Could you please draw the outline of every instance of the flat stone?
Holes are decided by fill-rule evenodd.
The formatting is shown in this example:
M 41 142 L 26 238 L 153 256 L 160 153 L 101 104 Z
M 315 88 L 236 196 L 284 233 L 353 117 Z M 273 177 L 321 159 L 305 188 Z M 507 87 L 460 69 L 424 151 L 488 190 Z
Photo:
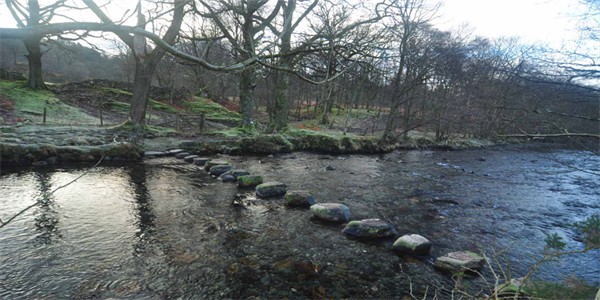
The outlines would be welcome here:
M 194 159 L 200 157 L 197 155 L 188 155 L 183 158 L 185 162 L 193 163 L 193 161 Z
M 230 165 L 214 165 L 216 166 L 212 166 L 209 171 L 210 175 L 217 176 L 219 176 L 224 173 L 228 171 L 232 170 L 233 167 Z
M 397 233 L 392 225 L 380 219 L 364 219 L 366 220 L 350 221 L 341 232 L 352 237 L 360 238 L 373 239 L 385 238 L 395 236 Z
M 229 161 L 220 159 L 213 159 L 206 162 L 205 161 L 204 167 L 205 171 L 210 171 L 210 168 L 217 165 L 230 165 Z
M 188 152 L 181 152 L 177 154 L 176 153 L 175 158 L 180 159 L 186 158 L 185 157 L 190 155 L 190 153 Z
M 316 218 L 326 221 L 333 222 L 348 222 L 350 218 L 350 212 L 347 206 L 342 204 L 336 203 L 323 203 L 319 204 L 315 204 L 310 207 L 310 209 L 313 213 Z
M 242 175 L 244 176 L 239 176 L 237 179 L 238 187 L 243 188 L 247 188 L 254 187 L 258 185 L 263 183 L 263 179 L 262 176 L 256 175 Z
M 474 271 L 481 270 L 485 263 L 485 259 L 480 255 L 470 251 L 461 251 L 457 252 L 453 252 L 449 253 L 444 256 L 439 257 L 435 260 L 434 267 L 435 267 L 441 270 L 452 272 Z
M 316 199 L 307 191 L 301 190 L 290 190 L 292 191 L 287 191 L 284 197 L 287 206 L 296 206 L 309 207 L 314 204 L 316 203 Z
M 166 153 L 162 151 L 145 151 L 143 155 L 145 156 L 143 157 L 161 157 L 166 155 Z
M 393 245 L 392 248 L 399 251 L 414 255 L 427 255 L 431 251 L 432 243 L 424 237 L 420 235 L 416 234 L 411 234 L 409 235 L 404 235 L 396 240 Z
M 237 177 L 249 175 L 249 172 L 244 170 L 238 169 L 234 169 L 229 171 L 228 171 L 220 175 L 218 179 L 224 182 L 233 182 L 237 181 Z
M 168 156 L 173 156 L 182 152 L 184 152 L 184 150 L 182 149 L 171 149 L 173 150 L 169 150 L 164 153 Z
M 193 164 L 196 165 L 200 166 L 204 166 L 206 162 L 210 160 L 209 158 L 202 157 L 198 157 L 193 159 Z
M 287 185 L 284 184 L 279 182 L 268 182 L 257 185 L 255 189 L 256 193 L 257 196 L 263 198 L 281 196 L 285 194 L 287 190 Z

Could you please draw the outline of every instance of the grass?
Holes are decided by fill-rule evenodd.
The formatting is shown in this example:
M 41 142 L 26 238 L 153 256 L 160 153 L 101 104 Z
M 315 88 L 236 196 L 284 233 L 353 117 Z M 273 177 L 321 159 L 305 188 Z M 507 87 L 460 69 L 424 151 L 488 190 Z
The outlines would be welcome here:
M 226 121 L 237 122 L 241 121 L 241 117 L 239 113 L 231 111 L 224 107 L 216 103 L 204 98 L 198 97 L 193 97 L 191 100 L 183 102 L 182 107 L 187 111 L 193 114 L 204 114 L 208 120 L 221 121 Z
M 25 120 L 29 120 L 35 123 L 42 123 L 44 108 L 46 108 L 47 114 L 46 122 L 52 124 L 99 124 L 99 119 L 89 115 L 77 108 L 66 104 L 62 102 L 49 91 L 36 91 L 27 89 L 22 81 L 0 81 L 0 95 L 13 101 L 14 107 L 14 113 L 17 117 Z
M 598 288 L 585 282 L 584 280 L 576 277 L 570 277 L 565 279 L 562 283 L 557 283 L 541 281 L 534 281 L 528 284 L 527 283 L 526 291 L 533 297 L 541 299 L 557 300 L 568 299 L 595 299 Z

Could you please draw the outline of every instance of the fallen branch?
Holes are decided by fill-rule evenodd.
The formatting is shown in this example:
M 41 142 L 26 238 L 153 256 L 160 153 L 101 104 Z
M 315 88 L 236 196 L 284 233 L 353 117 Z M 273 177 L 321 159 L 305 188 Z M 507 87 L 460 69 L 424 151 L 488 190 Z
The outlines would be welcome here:
M 50 196 L 56 192 L 57 191 L 70 185 L 89 173 L 91 169 L 95 168 L 96 167 L 103 161 L 104 157 L 103 155 L 96 164 L 89 170 L 85 172 L 71 181 L 63 185 L 58 187 L 45 196 L 47 197 Z M 0 219 L 0 229 L 7 225 L 8 224 L 13 220 L 27 211 L 32 208 L 39 204 L 39 200 L 34 203 L 28 206 L 17 213 L 11 217 L 6 221 L 2 221 L 2 219 Z

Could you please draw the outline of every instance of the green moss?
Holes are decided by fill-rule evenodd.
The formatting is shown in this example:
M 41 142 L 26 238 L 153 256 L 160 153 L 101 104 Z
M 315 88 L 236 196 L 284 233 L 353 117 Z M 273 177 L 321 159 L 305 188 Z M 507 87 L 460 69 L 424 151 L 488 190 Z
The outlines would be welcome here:
M 237 179 L 238 186 L 244 188 L 253 187 L 263 183 L 263 179 L 262 176 L 254 175 L 246 175 L 242 176 L 239 176 Z
M 161 102 L 153 100 L 150 100 L 149 103 L 149 107 L 154 110 L 159 111 L 171 113 L 177 113 L 178 111 L 176 108 L 168 104 Z
M 0 95 L 13 100 L 14 102 L 14 114 L 18 117 L 29 119 L 36 123 L 40 123 L 44 120 L 42 116 L 45 108 L 47 113 L 46 122 L 50 124 L 99 124 L 99 119 L 89 115 L 78 108 L 65 104 L 55 97 L 53 93 L 49 91 L 31 90 L 27 89 L 21 81 L 0 81 Z
M 281 135 L 275 134 L 273 135 L 259 135 L 251 137 L 246 137 L 239 140 L 239 143 L 242 151 L 248 153 L 282 153 L 291 152 L 294 148 L 293 144 Z
M 579 278 L 572 277 L 565 279 L 562 283 L 558 283 L 539 281 L 534 281 L 527 284 L 527 290 L 528 294 L 537 299 L 590 299 L 595 299 L 596 294 L 598 291 L 598 285 L 591 285 Z
M 231 111 L 224 107 L 216 103 L 204 98 L 198 97 L 193 97 L 191 100 L 183 102 L 182 107 L 187 111 L 193 114 L 204 114 L 208 120 L 237 122 L 241 121 L 241 117 L 239 113 Z

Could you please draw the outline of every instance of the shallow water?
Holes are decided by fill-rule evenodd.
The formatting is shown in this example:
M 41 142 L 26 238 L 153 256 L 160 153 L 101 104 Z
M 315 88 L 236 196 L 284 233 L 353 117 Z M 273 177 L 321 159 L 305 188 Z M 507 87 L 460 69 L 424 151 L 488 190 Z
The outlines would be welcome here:
M 272 157 L 227 157 L 235 166 L 285 183 L 292 189 L 310 190 L 320 202 L 342 202 L 349 206 L 354 219 L 380 217 L 395 225 L 400 234 L 418 233 L 430 239 L 434 245 L 430 257 L 419 259 L 399 255 L 389 250 L 392 240 L 366 243 L 346 238 L 340 233 L 342 226 L 313 221 L 309 210 L 284 208 L 281 198 L 266 200 L 252 198 L 252 190 L 239 191 L 233 184 L 219 182 L 194 166 L 172 158 L 160 158 L 125 166 L 103 166 L 93 169 L 71 167 L 62 169 L 3 171 L 0 177 L 0 216 L 3 220 L 41 198 L 39 204 L 0 230 L 0 299 L 61 298 L 242 298 L 257 296 L 273 298 L 339 297 L 395 298 L 408 293 L 411 283 L 417 293 L 423 293 L 426 287 L 444 294 L 454 283 L 450 275 L 437 272 L 430 266 L 435 257 L 457 250 L 505 251 L 514 277 L 523 276 L 543 250 L 545 233 L 557 233 L 564 238 L 570 250 L 582 247 L 570 225 L 600 211 L 600 158 L 588 152 L 522 145 L 470 151 L 398 151 L 384 155 L 333 156 L 298 153 Z M 595 250 L 544 265 L 536 275 L 541 279 L 558 281 L 575 274 L 592 284 L 600 281 L 600 251 Z M 238 192 L 249 196 L 243 208 L 230 204 Z M 84 173 L 89 172 L 74 183 L 48 196 L 50 192 Z M 482 278 L 471 278 L 474 287 L 486 286 Z M 489 278 L 490 272 L 487 266 L 482 274 Z

